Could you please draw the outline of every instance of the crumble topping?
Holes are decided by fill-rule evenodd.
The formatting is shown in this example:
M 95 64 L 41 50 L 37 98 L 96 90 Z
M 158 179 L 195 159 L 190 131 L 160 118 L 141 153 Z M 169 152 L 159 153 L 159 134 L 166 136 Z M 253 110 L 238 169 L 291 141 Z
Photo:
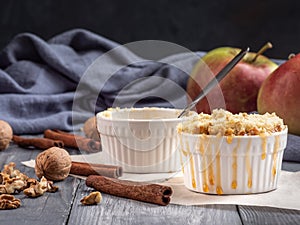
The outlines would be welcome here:
M 179 133 L 181 132 L 195 134 L 217 135 L 228 136 L 244 136 L 266 134 L 270 134 L 282 131 L 287 128 L 284 124 L 282 119 L 278 117 L 275 113 L 266 113 L 262 115 L 258 114 L 249 114 L 245 113 L 233 114 L 230 112 L 223 109 L 214 109 L 211 115 L 203 113 L 198 114 L 190 119 L 183 122 L 178 125 L 177 129 Z

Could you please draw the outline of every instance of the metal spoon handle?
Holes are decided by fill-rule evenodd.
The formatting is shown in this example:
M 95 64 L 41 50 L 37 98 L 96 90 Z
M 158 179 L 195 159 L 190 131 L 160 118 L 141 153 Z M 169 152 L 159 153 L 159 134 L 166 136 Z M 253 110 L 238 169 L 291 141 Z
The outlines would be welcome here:
M 233 68 L 245 55 L 250 50 L 248 46 L 245 50 L 241 50 L 238 55 L 235 56 L 210 82 L 204 87 L 200 93 L 195 99 L 195 100 L 188 105 L 180 114 L 178 117 L 179 118 L 183 117 L 184 116 L 194 107 L 195 107 L 198 102 L 209 93 L 209 91 L 219 83 Z

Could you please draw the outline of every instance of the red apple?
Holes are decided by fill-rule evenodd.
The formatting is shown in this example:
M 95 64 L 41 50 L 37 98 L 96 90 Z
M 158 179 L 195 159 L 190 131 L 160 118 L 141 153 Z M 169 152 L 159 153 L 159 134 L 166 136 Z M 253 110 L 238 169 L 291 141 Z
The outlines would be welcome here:
M 210 113 L 215 108 L 224 108 L 234 113 L 256 111 L 257 109 L 257 97 L 260 86 L 270 73 L 274 71 L 278 66 L 269 59 L 260 54 L 268 48 L 272 47 L 270 43 L 267 44 L 257 53 L 249 52 L 244 57 L 220 83 L 220 86 L 212 89 L 208 95 L 197 104 L 196 108 L 198 112 Z M 233 58 L 241 51 L 241 49 L 229 47 L 221 47 L 210 51 L 197 63 L 188 81 L 187 88 L 187 93 L 189 97 L 189 100 L 193 100 L 213 77 Z
M 288 125 L 289 133 L 297 134 L 300 135 L 300 69 L 300 54 L 298 54 L 278 67 L 263 83 L 259 92 L 258 99 L 257 98 L 258 112 L 261 113 L 270 112 L 274 112 L 285 121 L 283 122 Z

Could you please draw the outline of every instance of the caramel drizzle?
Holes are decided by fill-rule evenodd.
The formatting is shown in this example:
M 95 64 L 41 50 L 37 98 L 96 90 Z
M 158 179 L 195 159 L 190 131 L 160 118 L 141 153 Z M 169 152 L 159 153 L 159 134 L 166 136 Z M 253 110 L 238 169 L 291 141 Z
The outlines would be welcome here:
M 249 189 L 250 188 L 252 187 L 252 171 L 250 163 L 250 157 L 249 157 L 251 146 L 251 140 L 249 140 L 247 145 L 246 158 L 246 167 L 248 175 L 248 181 L 247 185 Z
M 184 174 L 184 166 L 182 153 L 184 155 L 185 150 L 184 152 L 183 148 L 183 144 L 182 137 L 180 134 L 179 138 L 181 149 L 179 156 L 180 158 L 181 169 L 183 174 Z
M 207 172 L 207 168 L 206 157 L 204 155 L 205 151 L 204 144 L 206 139 L 204 139 L 204 136 L 200 136 L 200 140 L 199 141 L 200 145 L 199 147 L 199 151 L 202 157 L 202 161 L 201 166 L 202 166 L 201 171 L 203 183 L 202 188 L 204 193 L 205 192 L 209 192 L 208 182 L 207 177 L 208 176 Z
M 217 152 L 216 157 L 216 193 L 219 195 L 223 194 L 223 191 L 221 183 L 221 163 L 220 156 L 221 158 L 220 151 L 220 146 L 222 139 L 221 137 L 217 137 L 217 141 L 215 143 L 215 151 Z
M 195 174 L 194 165 L 194 159 L 191 153 L 190 148 L 188 142 L 186 142 L 186 146 L 189 157 L 190 163 L 190 167 L 192 179 L 192 186 L 195 190 L 196 186 Z
M 181 153 L 179 154 L 179 158 L 180 158 L 181 169 L 183 174 L 184 173 L 184 164 L 183 164 L 182 154 Z M 182 151 L 181 151 L 182 152 Z
M 233 140 L 233 136 L 227 136 L 226 139 L 227 143 L 230 144 L 231 144 Z
M 217 172 L 216 185 L 216 193 L 219 195 L 223 194 L 223 192 L 221 184 L 221 175 L 220 160 L 220 153 L 218 149 L 218 152 L 216 156 L 216 163 L 217 169 L 216 167 Z
M 276 169 L 277 159 L 278 155 L 279 143 L 280 139 L 279 136 L 276 136 L 275 139 L 274 149 L 273 156 L 273 161 L 272 172 L 272 176 L 274 182 L 274 180 L 277 172 Z
M 260 136 L 262 140 L 262 153 L 261 158 L 263 161 L 266 157 L 267 147 L 267 142 L 266 135 L 264 134 L 260 134 Z
M 232 189 L 236 189 L 237 187 L 237 150 L 239 149 L 240 145 L 240 139 L 238 139 L 237 142 L 237 144 L 233 150 L 232 156 L 233 158 L 232 169 L 233 173 L 231 174 L 233 174 L 232 183 Z
M 200 146 L 199 147 L 199 151 L 201 155 L 204 155 L 205 151 L 204 144 L 206 142 L 206 138 L 205 140 L 204 136 L 200 136 L 199 144 Z
M 215 184 L 214 177 L 213 163 L 212 156 L 212 150 L 210 145 L 209 143 L 207 151 L 209 164 L 208 169 L 208 175 L 209 183 L 210 185 L 214 185 Z
M 181 149 L 181 151 L 186 158 L 188 156 L 188 152 L 183 149 L 183 147 Z M 180 146 L 182 146 L 183 146 L 183 143 L 181 135 L 180 137 Z M 187 145 L 188 147 L 188 142 Z
M 196 183 L 195 177 L 194 164 L 194 159 L 192 155 L 190 157 L 190 162 L 192 177 L 192 186 L 195 190 L 196 186 L 197 188 Z

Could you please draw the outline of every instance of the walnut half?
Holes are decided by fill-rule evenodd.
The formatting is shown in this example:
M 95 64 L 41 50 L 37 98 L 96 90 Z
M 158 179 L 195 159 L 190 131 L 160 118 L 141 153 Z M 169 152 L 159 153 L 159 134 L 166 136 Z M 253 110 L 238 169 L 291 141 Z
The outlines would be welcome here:
M 30 186 L 23 191 L 23 192 L 26 196 L 34 198 L 42 195 L 46 192 L 56 192 L 58 189 L 58 187 L 53 185 L 53 183 L 52 181 L 48 181 L 45 177 L 42 177 L 40 181 L 40 182 L 34 179 L 29 180 L 28 182 Z
M 15 209 L 19 207 L 20 207 L 21 203 L 20 199 L 15 198 L 13 195 L 5 194 L 1 194 L 0 197 L 0 209 Z
M 98 191 L 94 191 L 96 192 L 92 192 L 87 196 L 83 197 L 80 202 L 84 205 L 92 205 L 100 203 L 102 199 L 102 196 L 100 192 Z
M 0 194 L 14 194 L 15 192 L 19 192 L 23 190 L 26 186 L 28 177 L 15 168 L 15 163 L 12 162 L 4 166 L 4 168 L 0 174 Z

